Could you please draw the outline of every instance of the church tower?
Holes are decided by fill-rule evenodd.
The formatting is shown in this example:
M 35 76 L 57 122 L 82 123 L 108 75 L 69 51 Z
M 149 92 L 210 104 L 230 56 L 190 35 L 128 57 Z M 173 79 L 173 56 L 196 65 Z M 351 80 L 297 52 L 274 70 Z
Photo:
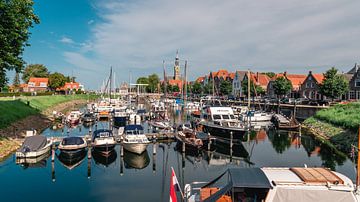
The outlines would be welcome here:
M 174 67 L 174 80 L 181 80 L 180 67 L 179 60 L 178 51 L 177 49 L 176 55 Z

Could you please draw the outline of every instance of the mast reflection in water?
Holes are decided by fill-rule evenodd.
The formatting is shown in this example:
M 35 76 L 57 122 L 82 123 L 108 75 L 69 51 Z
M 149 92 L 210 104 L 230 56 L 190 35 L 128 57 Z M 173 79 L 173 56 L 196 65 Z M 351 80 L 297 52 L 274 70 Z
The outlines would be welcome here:
M 106 156 L 94 151 L 90 153 L 86 152 L 71 160 L 67 159 L 57 150 L 58 156 L 53 163 L 45 163 L 52 160 L 49 155 L 27 162 L 17 162 L 24 164 L 17 165 L 12 157 L 0 162 L 0 193 L 3 201 L 74 201 L 87 201 L 87 202 L 120 200 L 125 201 L 167 201 L 169 197 L 170 168 L 173 167 L 182 186 L 186 183 L 197 181 L 209 181 L 231 167 L 277 167 L 302 166 L 306 165 L 319 167 L 325 166 L 338 171 L 355 180 L 353 162 L 343 154 L 305 134 L 282 132 L 271 130 L 262 130 L 257 132 L 252 132 L 245 134 L 243 139 L 234 141 L 232 148 L 227 140 L 222 141 L 218 140 L 212 143 L 209 151 L 205 150 L 195 153 L 187 151 L 183 153 L 176 146 L 176 142 L 160 142 L 148 146 L 147 151 L 140 155 L 135 154 L 125 151 L 121 158 L 121 146 L 116 146 L 113 152 Z M 52 136 L 72 136 L 88 134 L 90 129 L 94 132 L 95 126 L 86 127 L 78 126 L 83 128 L 69 129 L 69 133 L 64 134 L 61 130 L 46 129 L 45 134 Z M 106 123 L 99 123 L 98 127 L 106 127 Z M 67 125 L 63 131 L 68 131 Z M 32 169 L 18 169 L 22 167 Z M 18 193 L 20 188 L 22 194 Z

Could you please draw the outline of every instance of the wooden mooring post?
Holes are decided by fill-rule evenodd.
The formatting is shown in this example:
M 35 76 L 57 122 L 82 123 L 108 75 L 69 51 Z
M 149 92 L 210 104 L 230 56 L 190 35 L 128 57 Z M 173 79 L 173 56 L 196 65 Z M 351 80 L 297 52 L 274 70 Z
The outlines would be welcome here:
M 153 154 L 152 158 L 153 166 L 153 173 L 157 172 L 156 171 L 156 147 L 157 147 L 156 143 L 153 143 Z

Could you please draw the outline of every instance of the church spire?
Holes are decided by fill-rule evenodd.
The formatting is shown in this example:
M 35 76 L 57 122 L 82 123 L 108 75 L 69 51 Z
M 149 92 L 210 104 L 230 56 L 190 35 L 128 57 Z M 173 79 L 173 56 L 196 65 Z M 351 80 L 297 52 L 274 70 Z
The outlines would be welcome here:
M 174 67 L 174 78 L 175 80 L 179 80 L 181 79 L 180 72 L 180 67 L 179 60 L 178 49 L 176 52 L 176 55 Z

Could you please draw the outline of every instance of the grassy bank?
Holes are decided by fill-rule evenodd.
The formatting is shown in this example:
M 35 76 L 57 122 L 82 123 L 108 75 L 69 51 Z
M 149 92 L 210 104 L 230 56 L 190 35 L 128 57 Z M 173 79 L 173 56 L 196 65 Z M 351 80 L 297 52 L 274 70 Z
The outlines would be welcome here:
M 74 100 L 78 100 L 95 99 L 97 95 L 73 95 L 69 96 L 61 95 L 56 95 L 52 96 L 41 96 L 21 97 L 18 99 L 14 100 L 7 98 L 0 99 L 0 129 L 3 128 L 16 121 L 28 117 L 28 116 L 38 114 L 45 110 L 49 108 L 57 105 L 63 103 Z
M 318 111 L 314 116 L 307 119 L 304 122 L 305 127 L 309 129 L 317 138 L 325 140 L 329 142 L 335 146 L 339 150 L 347 154 L 350 154 L 352 145 L 357 143 L 357 133 L 358 127 L 360 123 L 360 103 L 350 103 L 345 105 L 337 105 L 330 108 Z
M 344 128 L 349 130 L 356 131 L 357 131 L 360 123 L 360 103 L 356 103 L 342 104 L 336 105 L 328 109 L 326 109 L 318 111 L 314 117 L 315 118 L 322 121 L 329 123 L 335 126 Z

